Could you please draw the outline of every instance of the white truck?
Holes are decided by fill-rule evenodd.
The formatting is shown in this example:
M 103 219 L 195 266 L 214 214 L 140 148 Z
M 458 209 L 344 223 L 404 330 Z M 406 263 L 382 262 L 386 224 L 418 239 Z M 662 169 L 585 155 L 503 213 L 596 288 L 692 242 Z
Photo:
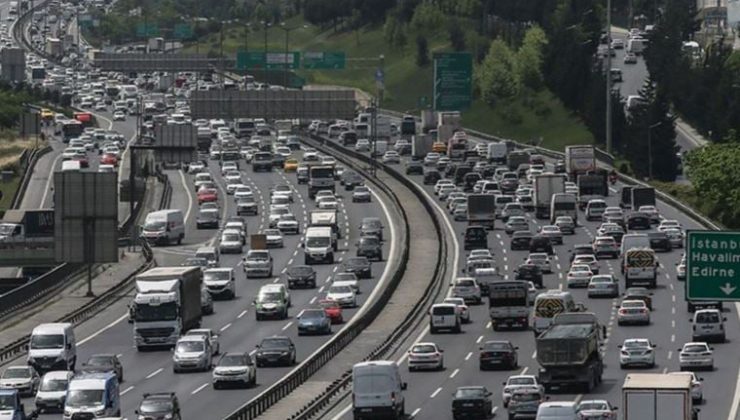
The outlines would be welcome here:
M 572 182 L 576 182 L 578 176 L 596 170 L 595 148 L 590 145 L 574 145 L 565 147 L 565 162 L 566 172 Z
M 329 227 L 332 231 L 332 245 L 335 251 L 338 249 L 338 241 L 341 237 L 341 231 L 339 228 L 337 212 L 336 210 L 314 210 L 310 212 L 309 227 Z
M 150 347 L 174 346 L 181 335 L 188 330 L 200 326 L 202 317 L 201 306 L 201 298 L 203 275 L 200 267 L 156 267 L 136 276 L 136 294 L 133 301 L 134 337 L 135 344 L 139 350 Z
M 687 375 L 676 375 L 657 373 L 628 373 L 622 387 L 622 404 L 623 420 L 691 420 L 696 419 L 696 412 L 692 404 L 691 389 L 691 377 Z
M 468 212 L 467 217 L 469 225 L 477 225 L 484 226 L 490 230 L 494 229 L 494 225 L 496 216 L 496 204 L 495 202 L 496 196 L 489 194 L 472 194 L 468 196 Z
M 498 163 L 502 164 L 506 163 L 507 156 L 508 150 L 506 143 L 502 142 L 492 142 L 487 145 L 487 152 L 486 157 L 489 163 Z
M 53 210 L 7 210 L 0 224 L 0 243 L 29 242 L 40 242 L 53 241 L 55 221 Z
M 566 180 L 564 175 L 558 174 L 553 174 L 547 173 L 535 177 L 534 184 L 534 197 L 535 217 L 539 219 L 545 219 L 549 218 L 550 214 L 552 196 L 555 194 L 564 193 Z
M 381 115 L 378 115 L 376 119 L 375 124 L 370 124 L 370 129 L 375 130 L 374 135 L 377 140 L 389 140 L 391 137 L 391 122 L 389 117 Z

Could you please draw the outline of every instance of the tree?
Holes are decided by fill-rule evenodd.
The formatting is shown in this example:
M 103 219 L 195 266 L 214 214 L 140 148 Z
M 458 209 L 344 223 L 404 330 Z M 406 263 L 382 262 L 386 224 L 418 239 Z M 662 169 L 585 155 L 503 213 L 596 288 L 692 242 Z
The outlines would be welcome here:
M 526 31 L 522 44 L 517 52 L 516 59 L 516 69 L 518 78 L 523 85 L 534 90 L 539 90 L 542 86 L 543 82 L 542 65 L 544 57 L 544 49 L 547 44 L 547 37 L 544 31 L 538 26 L 534 26 Z
M 425 35 L 437 32 L 439 29 L 444 27 L 446 17 L 436 5 L 430 2 L 423 2 L 416 7 L 411 22 L 411 27 L 415 30 Z
M 427 40 L 425 36 L 421 34 L 417 36 L 416 41 L 417 48 L 416 61 L 417 66 L 424 67 L 428 65 L 430 61 L 429 55 L 428 44 Z
M 519 92 L 519 81 L 515 69 L 515 61 L 514 54 L 506 43 L 499 39 L 497 39 L 492 42 L 488 53 L 482 63 L 477 74 L 478 86 L 484 100 L 490 105 L 495 105 L 499 100 L 512 97 Z
M 449 39 L 453 49 L 456 51 L 464 51 L 466 48 L 465 37 L 465 33 L 462 28 L 461 22 L 456 19 L 448 21 L 448 33 Z
M 687 173 L 697 194 L 702 202 L 708 203 L 709 211 L 709 216 L 717 219 L 723 224 L 734 227 L 740 225 L 740 187 L 740 172 L 727 169 L 740 167 L 740 144 L 714 144 L 695 149 L 688 153 L 685 158 Z

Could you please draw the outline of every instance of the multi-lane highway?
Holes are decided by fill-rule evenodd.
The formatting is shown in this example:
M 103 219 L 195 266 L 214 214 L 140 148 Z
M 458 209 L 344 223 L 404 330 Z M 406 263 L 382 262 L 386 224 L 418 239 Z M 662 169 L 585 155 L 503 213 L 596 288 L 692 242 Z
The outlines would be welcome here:
M 416 342 L 436 342 L 444 351 L 445 370 L 440 372 L 407 372 L 404 353 L 393 358 L 403 366 L 403 379 L 409 383 L 406 393 L 406 412 L 416 419 L 450 419 L 452 395 L 459 386 L 483 385 L 493 392 L 494 411 L 505 416 L 501 394 L 502 384 L 512 374 L 537 374 L 539 366 L 535 358 L 535 343 L 531 331 L 492 331 L 487 306 L 484 299 L 484 304 L 471 307 L 472 323 L 463 326 L 462 334 L 440 334 L 430 335 L 427 328 L 418 335 Z M 678 350 L 684 343 L 691 341 L 692 326 L 684 297 L 684 283 L 676 279 L 676 267 L 682 255 L 682 249 L 675 249 L 671 252 L 658 254 L 661 266 L 657 290 L 653 290 L 653 308 L 651 324 L 647 326 L 618 326 L 615 319 L 620 299 L 600 299 L 588 298 L 585 289 L 571 289 L 574 299 L 585 304 L 607 328 L 607 338 L 603 349 L 606 366 L 602 383 L 592 393 L 584 394 L 572 390 L 550 395 L 550 400 L 606 399 L 619 407 L 621 399 L 621 386 L 627 373 L 635 371 L 656 372 L 679 371 Z M 735 305 L 725 305 L 725 312 L 728 343 L 714 345 L 715 367 L 713 371 L 698 373 L 703 379 L 705 402 L 701 407 L 701 418 L 727 420 L 732 407 L 739 402 L 735 387 L 740 361 L 733 352 L 734 342 L 739 339 L 740 321 Z M 585 221 L 582 211 L 579 220 L 580 226 L 572 236 L 565 236 L 564 244 L 555 246 L 552 274 L 545 274 L 544 289 L 567 289 L 565 278 L 569 268 L 570 252 L 574 244 L 591 244 L 601 222 Z M 479 345 L 488 340 L 509 340 L 518 347 L 519 369 L 511 371 L 480 371 L 478 363 Z M 619 369 L 619 346 L 627 338 L 648 338 L 656 344 L 656 366 L 652 369 Z M 506 278 L 513 279 L 515 269 L 527 259 L 528 251 L 511 251 L 509 236 L 504 233 L 502 221 L 498 221 L 497 228 L 488 235 L 489 247 Z M 412 180 L 422 187 L 445 215 L 447 228 L 453 237 L 460 238 L 467 222 L 455 222 L 442 203 L 435 197 L 432 186 L 422 185 L 421 176 L 411 176 Z M 662 201 L 658 207 L 663 218 L 679 220 L 684 229 L 703 229 L 699 224 Z M 612 274 L 619 278 L 622 293 L 624 286 L 617 259 L 599 261 L 601 272 Z M 331 419 L 351 419 L 350 406 L 344 406 L 332 413 Z M 612 194 L 606 199 L 609 205 L 618 206 L 617 193 L 621 185 L 617 184 L 610 189 Z M 536 219 L 530 213 L 528 217 L 532 232 L 548 222 Z M 466 255 L 460 244 L 455 250 L 458 256 L 458 267 L 464 267 Z

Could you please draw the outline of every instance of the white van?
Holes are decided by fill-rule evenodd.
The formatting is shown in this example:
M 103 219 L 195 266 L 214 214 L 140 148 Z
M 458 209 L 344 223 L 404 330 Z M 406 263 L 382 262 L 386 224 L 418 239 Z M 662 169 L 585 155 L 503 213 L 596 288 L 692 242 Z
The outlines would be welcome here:
M 116 169 L 113 165 L 107 164 L 100 164 L 98 168 L 98 172 L 101 173 L 117 173 Z
M 208 262 L 208 266 L 212 268 L 218 267 L 220 260 L 220 254 L 217 248 L 212 246 L 205 246 L 197 249 L 195 256 L 197 258 L 205 258 Z
M 133 99 L 137 98 L 139 94 L 139 88 L 135 85 L 122 85 L 119 92 L 119 100 L 124 100 Z
M 649 238 L 647 234 L 641 233 L 630 233 L 624 235 L 621 242 L 620 249 L 620 254 L 624 255 L 627 250 L 634 248 L 651 248 Z
M 353 416 L 355 420 L 362 420 L 380 418 L 387 418 L 400 419 L 405 417 L 405 399 L 402 391 L 407 390 L 407 384 L 401 380 L 398 365 L 392 361 L 371 361 L 354 364 L 352 372 L 352 388 Z
M 456 304 L 448 303 L 439 303 L 432 305 L 429 312 L 430 318 L 430 333 L 435 334 L 442 329 L 448 329 L 455 333 L 461 333 L 461 323 L 460 314 Z
M 81 165 L 80 161 L 74 160 L 65 160 L 63 161 L 62 162 L 61 171 L 64 172 L 79 172 L 81 169 Z
M 48 411 L 55 410 L 62 411 L 64 407 L 64 403 L 69 383 L 74 375 L 72 371 L 59 370 L 57 371 L 51 371 L 44 374 L 35 398 L 35 406 L 38 411 L 46 410 Z
M 505 163 L 508 151 L 507 145 L 502 142 L 495 142 L 487 144 L 487 158 L 488 162 L 493 163 Z
M 109 416 L 121 416 L 119 383 L 115 374 L 111 372 L 106 373 L 92 373 L 77 375 L 69 382 L 65 403 L 63 419 L 68 420 L 79 418 L 99 418 Z
M 578 212 L 577 205 L 577 199 L 575 194 L 563 193 L 556 193 L 551 196 L 550 219 L 551 223 L 554 223 L 558 216 L 569 216 L 577 223 Z
M 632 53 L 636 55 L 641 55 L 645 49 L 647 45 L 647 40 L 642 38 L 630 38 L 627 44 L 627 52 Z
M 33 329 L 29 341 L 27 363 L 36 369 L 39 374 L 54 370 L 67 370 L 74 371 L 76 362 L 76 341 L 72 323 L 48 323 L 39 325 Z
M 555 316 L 561 313 L 570 312 L 575 312 L 579 310 L 570 292 L 557 290 L 550 290 L 539 295 L 535 298 L 533 319 L 532 323 L 535 337 L 550 327 Z
M 147 216 L 142 230 L 141 237 L 150 243 L 161 244 L 170 244 L 175 241 L 179 245 L 185 237 L 185 230 L 184 217 L 181 209 L 168 209 L 151 212 Z
M 331 227 L 310 227 L 306 229 L 305 241 L 303 245 L 304 251 L 304 263 L 308 265 L 318 262 L 333 264 L 334 260 L 333 235 Z

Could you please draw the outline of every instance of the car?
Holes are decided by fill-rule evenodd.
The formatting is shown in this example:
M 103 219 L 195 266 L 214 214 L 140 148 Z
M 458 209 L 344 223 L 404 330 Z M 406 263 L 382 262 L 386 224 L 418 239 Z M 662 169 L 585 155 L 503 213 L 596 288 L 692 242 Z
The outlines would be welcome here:
M 357 307 L 356 290 L 349 285 L 341 284 L 333 284 L 329 288 L 326 295 L 326 299 L 334 301 L 340 304 L 340 306 L 352 308 Z
M 261 277 L 272 277 L 273 267 L 273 258 L 268 250 L 256 250 L 249 250 L 243 259 L 242 266 L 243 269 L 247 278 L 263 276 Z
M 298 335 L 313 334 L 331 334 L 332 331 L 331 326 L 332 323 L 330 318 L 325 312 L 323 308 L 313 309 L 308 309 L 302 310 L 302 312 L 297 318 L 297 327 Z
M 221 357 L 214 368 L 212 375 L 212 385 L 214 389 L 219 389 L 226 385 L 232 386 L 236 385 L 240 385 L 244 387 L 256 387 L 257 373 L 255 365 L 250 355 L 242 352 L 228 352 Z
M 504 407 L 507 407 L 512 394 L 515 390 L 522 389 L 530 389 L 538 391 L 544 394 L 545 390 L 543 386 L 539 383 L 535 375 L 511 375 L 504 383 L 503 381 L 502 398 Z
M 612 274 L 601 274 L 592 276 L 589 282 L 587 295 L 589 298 L 594 297 L 604 297 L 615 298 L 619 296 L 619 282 Z
M 450 285 L 452 288 L 451 296 L 464 299 L 465 302 L 471 302 L 475 304 L 481 304 L 482 300 L 481 288 L 480 287 L 475 279 L 471 277 L 462 277 L 454 280 Z
M 579 420 L 617 420 L 617 407 L 612 406 L 607 400 L 582 400 L 578 405 L 576 411 L 577 411 Z
M 203 203 L 214 202 L 218 201 L 218 190 L 214 188 L 201 188 L 197 194 L 197 200 L 199 205 Z
M 244 242 L 242 234 L 238 230 L 230 229 L 225 229 L 221 234 L 219 244 L 219 250 L 221 254 L 234 253 L 241 254 L 243 249 Z
M 476 418 L 481 418 L 485 419 L 489 418 L 493 409 L 493 403 L 491 399 L 492 394 L 485 386 L 465 386 L 458 387 L 453 396 L 452 404 L 453 420 L 464 420 Z
M 344 272 L 354 273 L 359 278 L 372 278 L 372 270 L 370 261 L 365 257 L 348 257 L 342 264 L 342 268 Z
M 258 206 L 253 195 L 248 197 L 236 198 L 237 215 L 258 215 Z
M 470 323 L 471 321 L 469 308 L 463 299 L 458 297 L 448 297 L 443 300 L 443 303 L 448 303 L 455 304 L 459 311 L 460 318 L 463 323 Z
M 648 309 L 652 311 L 652 294 L 647 288 L 643 287 L 631 287 L 626 290 L 623 296 L 623 300 L 640 300 L 644 301 Z
M 322 308 L 333 324 L 340 324 L 344 322 L 343 318 L 342 307 L 337 301 L 328 299 L 323 299 L 319 301 L 319 306 Z
M 177 396 L 175 392 L 159 392 L 155 393 L 144 393 L 142 401 L 135 410 L 135 414 L 140 418 L 149 419 L 166 419 L 181 420 L 181 407 Z
M 624 369 L 631 366 L 643 366 L 649 368 L 653 368 L 655 365 L 655 353 L 654 349 L 656 345 L 650 342 L 650 340 L 646 338 L 632 338 L 624 340 L 623 344 L 618 346 L 620 350 L 619 360 L 620 368 Z
M 286 336 L 273 336 L 263 338 L 257 348 L 255 355 L 255 362 L 258 368 L 266 366 L 292 366 L 296 364 L 296 349 L 294 344 L 290 338 Z
M 620 250 L 618 245 L 616 241 L 613 237 L 609 236 L 597 236 L 593 242 L 593 252 L 597 259 L 598 258 L 605 255 L 611 258 L 618 258 Z
M 673 248 L 673 244 L 669 239 L 667 233 L 664 231 L 658 231 L 654 232 L 649 232 L 648 236 L 650 244 L 650 248 L 656 251 L 670 252 Z
M 651 228 L 652 219 L 650 215 L 642 212 L 633 212 L 627 216 L 627 220 L 626 224 L 628 230 L 647 230 Z
M 356 255 L 359 257 L 367 257 L 368 260 L 373 259 L 377 261 L 383 261 L 383 254 L 382 243 L 378 237 L 368 235 L 360 237 L 356 244 Z
M 316 288 L 316 271 L 310 265 L 300 265 L 287 267 L 286 274 L 285 272 L 289 290 L 295 288 L 299 285 L 310 288 Z
M 267 284 L 262 286 L 253 302 L 255 306 L 255 319 L 258 321 L 268 318 L 274 318 L 283 320 L 288 318 L 289 307 L 291 306 L 291 300 L 290 295 L 286 286 L 278 283 Z
M 684 235 L 683 231 L 678 228 L 666 228 L 661 231 L 666 235 L 669 242 L 673 248 L 683 248 L 684 246 L 685 235 Z
M 368 139 L 358 139 L 354 147 L 355 151 L 360 152 L 369 152 L 370 150 L 370 143 Z
M 583 264 L 572 264 L 566 276 L 566 284 L 568 288 L 583 287 L 588 287 L 590 281 L 593 276 L 590 266 Z
M 421 161 L 411 160 L 406 163 L 406 166 L 405 171 L 406 175 L 423 175 L 424 173 L 424 165 Z
M 669 372 L 669 374 L 674 375 L 686 375 L 690 376 L 691 380 L 692 392 L 691 390 L 692 398 L 692 402 L 696 405 L 703 403 L 703 383 L 702 385 L 703 378 L 699 377 L 693 372 Z
M 666 229 L 677 229 L 681 230 L 682 226 L 679 221 L 672 219 L 665 219 L 660 222 L 658 227 L 657 230 L 662 231 Z
M 212 365 L 212 359 L 213 355 L 209 340 L 205 337 L 201 335 L 195 335 L 191 336 L 182 336 L 177 341 L 173 355 L 173 373 L 179 373 L 186 370 L 194 370 L 207 371 L 211 369 Z
M 543 236 L 549 239 L 552 243 L 563 245 L 563 235 L 558 226 L 552 225 L 544 225 L 539 230 L 539 235 Z
M 518 369 L 518 347 L 514 346 L 510 341 L 498 340 L 488 340 L 479 347 L 479 370 L 486 370 L 494 368 Z
M 507 410 L 509 420 L 524 419 L 533 419 L 535 418 L 540 405 L 546 400 L 544 393 L 533 389 L 518 389 L 513 391 L 509 400 Z
M 123 382 L 123 368 L 117 355 L 113 354 L 97 354 L 90 356 L 82 365 L 80 370 L 84 373 L 103 373 L 110 372 L 115 374 L 119 382 Z
M 506 234 L 512 235 L 516 232 L 523 231 L 529 231 L 529 223 L 525 217 L 521 216 L 511 216 L 505 224 L 504 230 Z M 529 247 L 527 244 L 527 250 Z
M 647 205 L 645 206 L 640 206 L 637 212 L 647 215 L 650 220 L 651 224 L 659 224 L 661 220 L 661 217 L 658 210 L 656 206 Z
M 552 245 L 552 241 L 548 238 L 544 236 L 540 235 L 534 235 L 531 239 L 529 249 L 530 253 L 545 253 L 549 255 L 554 255 L 554 253 Z
M 638 60 L 636 55 L 632 53 L 626 53 L 623 60 L 624 62 L 624 64 L 636 64 Z
M 617 312 L 617 325 L 634 324 L 650 325 L 650 311 L 643 300 L 623 300 Z
M 126 116 L 125 112 L 118 110 L 120 111 L 114 111 L 113 116 L 113 121 L 124 121 L 126 120 Z
M 558 216 L 554 222 L 554 226 L 558 227 L 562 234 L 566 234 L 571 235 L 575 234 L 575 229 L 576 225 L 571 216 Z
M 285 173 L 296 172 L 299 165 L 299 161 L 297 159 L 293 158 L 289 158 L 284 161 L 283 168 Z
M 276 224 L 277 229 L 284 234 L 289 234 L 296 235 L 300 234 L 300 225 L 295 215 L 290 213 L 286 214 L 282 214 Z
M 695 311 L 692 322 L 692 341 L 703 341 L 725 343 L 726 337 L 724 323 L 726 319 L 718 309 L 703 309 Z
M 396 164 L 400 163 L 401 158 L 397 151 L 389 150 L 384 153 L 381 160 L 385 164 Z
M 541 267 L 537 265 L 525 263 L 521 265 L 514 270 L 515 274 L 515 280 L 529 281 L 533 282 L 536 286 L 540 288 L 544 287 L 543 282 L 543 273 Z
M 443 351 L 437 344 L 430 342 L 415 343 L 408 352 L 408 367 L 409 371 L 428 369 L 437 370 L 444 370 L 444 358 Z
M 282 248 L 284 245 L 284 240 L 282 232 L 279 229 L 272 228 L 268 229 L 264 229 L 261 233 L 265 235 L 266 243 L 267 248 Z
M 535 286 L 534 282 L 530 281 L 527 281 L 528 287 L 528 304 L 533 306 L 536 299 L 536 298 L 539 293 L 536 286 Z
M 352 196 L 352 202 L 356 203 L 363 202 L 372 202 L 372 195 L 370 189 L 366 186 L 356 186 L 353 191 Z
M 204 285 L 201 290 L 201 310 L 203 314 L 208 315 L 213 314 L 214 312 L 213 298 Z M 133 305 L 132 308 L 133 310 Z
M 115 154 L 109 153 L 103 153 L 100 158 L 99 161 L 101 165 L 111 165 L 115 167 L 118 165 L 118 158 Z
M 602 220 L 602 215 L 607 207 L 607 205 L 605 201 L 601 199 L 592 199 L 588 201 L 585 209 L 586 215 L 586 220 Z
M 615 38 L 617 39 L 612 39 L 611 44 L 611 48 L 614 49 L 624 49 L 624 40 L 619 38 Z
M 206 167 L 204 163 L 199 161 L 191 162 L 188 166 L 188 173 L 191 174 L 195 174 L 206 171 Z
M 679 355 L 679 365 L 681 371 L 688 370 L 694 370 L 698 369 L 713 370 L 713 364 L 714 360 L 713 355 L 713 349 L 705 342 L 690 342 L 684 344 L 682 348 L 678 349 Z
M 588 253 L 590 254 L 576 254 L 570 265 L 588 265 L 590 268 L 593 274 L 599 274 L 599 264 L 597 259 L 594 254 Z
M 467 202 L 456 205 L 452 212 L 453 220 L 456 221 L 467 221 L 468 217 L 468 205 Z
M 467 257 L 468 262 L 475 260 L 493 260 L 493 255 L 489 249 L 476 249 L 470 251 Z
M 512 234 L 510 245 L 510 249 L 513 251 L 518 250 L 529 250 L 534 235 L 529 231 L 517 231 Z
M 526 260 L 525 264 L 530 265 L 536 265 L 540 267 L 544 273 L 552 273 L 552 268 L 550 258 L 547 253 L 530 253 Z
M 338 207 L 338 202 L 336 197 L 330 196 L 323 197 L 317 197 L 316 202 L 318 209 L 323 209 L 321 210 L 327 209 L 336 210 Z
M 40 384 L 41 379 L 35 369 L 30 366 L 9 366 L 0 377 L 0 389 L 4 388 L 15 389 L 23 397 L 34 397 L 36 394 Z

